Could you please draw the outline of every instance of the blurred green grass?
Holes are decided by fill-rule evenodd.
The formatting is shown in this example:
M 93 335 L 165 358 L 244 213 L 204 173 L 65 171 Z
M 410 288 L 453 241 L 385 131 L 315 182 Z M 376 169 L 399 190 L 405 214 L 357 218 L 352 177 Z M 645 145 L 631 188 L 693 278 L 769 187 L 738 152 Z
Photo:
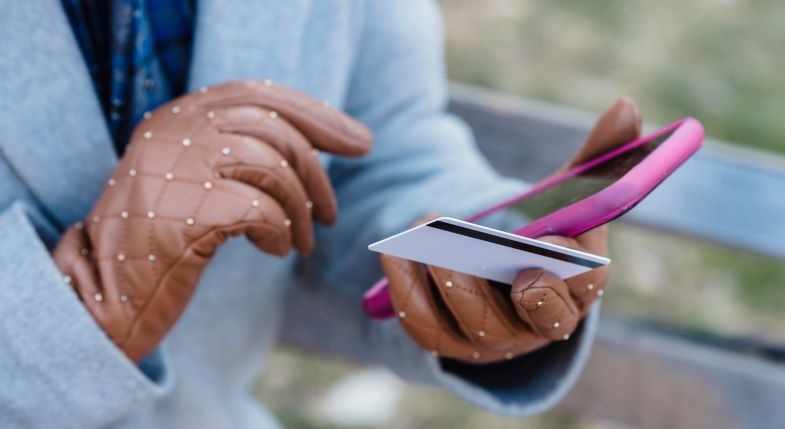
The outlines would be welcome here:
M 545 2 L 518 0 L 497 0 L 480 3 L 468 0 L 443 0 L 442 4 L 446 22 L 449 71 L 452 79 L 599 111 L 619 94 L 626 94 L 638 99 L 648 122 L 668 123 L 680 117 L 690 115 L 701 119 L 712 137 L 750 146 L 785 152 L 785 59 L 785 28 L 781 21 L 785 8 L 781 1 L 694 0 L 689 2 L 666 0 L 655 2 L 640 0 L 604 0 L 594 1 L 564 0 Z
M 657 2 L 638 0 L 557 0 L 546 2 L 530 0 L 442 0 L 446 29 L 448 71 L 454 80 L 599 112 L 617 96 L 630 95 L 638 101 L 647 122 L 660 125 L 688 115 L 700 118 L 712 138 L 785 154 L 785 25 L 785 2 L 773 0 L 661 0 Z M 611 239 L 613 270 L 604 305 L 604 312 L 662 321 L 714 333 L 755 336 L 785 343 L 785 264 L 779 261 L 629 226 L 616 224 Z M 287 350 L 276 352 L 258 388 L 261 399 L 270 406 L 288 429 L 335 429 L 315 412 L 316 404 L 336 382 L 356 370 L 356 366 Z M 612 422 L 569 418 L 550 413 L 520 421 L 488 413 L 443 392 L 420 386 L 406 386 L 395 420 L 387 423 L 382 428 L 595 429 L 621 429 Z

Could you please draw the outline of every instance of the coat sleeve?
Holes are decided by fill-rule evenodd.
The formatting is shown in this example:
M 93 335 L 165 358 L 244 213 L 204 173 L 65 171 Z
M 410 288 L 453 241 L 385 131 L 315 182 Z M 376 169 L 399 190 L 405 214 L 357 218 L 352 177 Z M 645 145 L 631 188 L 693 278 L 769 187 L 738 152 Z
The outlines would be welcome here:
M 587 357 L 597 320 L 596 308 L 571 339 L 507 363 L 480 367 L 446 363 L 420 350 L 394 321 L 378 322 L 367 319 L 361 311 L 361 295 L 381 274 L 377 255 L 367 250 L 367 244 L 405 229 L 422 216 L 433 213 L 462 217 L 521 192 L 527 187 L 520 181 L 498 176 L 479 153 L 467 126 L 446 111 L 447 94 L 440 17 L 436 2 L 420 0 L 390 2 L 366 2 L 352 82 L 345 103 L 348 112 L 370 127 L 376 136 L 372 153 L 361 159 L 333 159 L 329 169 L 338 197 L 341 217 L 335 226 L 318 230 L 316 255 L 300 266 L 304 286 L 292 288 L 283 333 L 290 340 L 301 345 L 387 366 L 404 378 L 449 388 L 465 399 L 498 412 L 522 416 L 541 412 L 556 403 L 574 383 Z
M 94 428 L 103 427 L 164 395 L 170 384 L 164 362 L 157 352 L 138 366 L 131 362 L 108 338 L 84 308 L 51 259 L 45 243 L 53 243 L 59 235 L 29 202 L 17 200 L 0 212 L 0 345 L 0 427 L 8 429 L 35 428 Z

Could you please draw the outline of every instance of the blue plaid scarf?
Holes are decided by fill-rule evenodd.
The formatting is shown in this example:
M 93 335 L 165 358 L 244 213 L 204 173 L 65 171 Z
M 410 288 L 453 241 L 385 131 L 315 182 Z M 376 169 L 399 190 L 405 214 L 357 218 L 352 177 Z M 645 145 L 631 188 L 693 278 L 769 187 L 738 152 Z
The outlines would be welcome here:
M 133 128 L 146 111 L 154 109 L 185 91 L 193 32 L 194 9 L 193 0 L 61 0 L 91 75 L 118 153 L 122 153 Z

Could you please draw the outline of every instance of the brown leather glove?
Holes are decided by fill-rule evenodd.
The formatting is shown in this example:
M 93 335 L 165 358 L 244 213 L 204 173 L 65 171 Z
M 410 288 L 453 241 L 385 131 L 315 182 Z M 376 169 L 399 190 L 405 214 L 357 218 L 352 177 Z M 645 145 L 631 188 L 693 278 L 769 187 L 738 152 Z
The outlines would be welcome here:
M 599 268 L 564 281 L 552 274 L 539 269 L 530 269 L 520 272 L 514 281 L 510 293 L 506 294 L 483 279 L 433 266 L 428 266 L 387 255 L 381 255 L 382 267 L 388 278 L 392 303 L 401 325 L 418 344 L 436 355 L 474 363 L 489 363 L 513 358 L 541 348 L 553 340 L 567 340 L 595 299 L 603 294 L 608 272 L 607 267 Z M 624 98 L 616 101 L 600 118 L 579 152 L 563 169 L 579 164 L 639 136 L 641 125 L 641 118 L 637 107 L 631 100 Z M 607 255 L 607 225 L 573 238 L 554 236 L 541 237 L 543 241 L 602 255 Z
M 194 291 L 199 276 L 218 248 L 229 236 L 246 235 L 261 251 L 285 256 L 293 245 L 301 254 L 308 254 L 313 247 L 312 217 L 323 224 L 332 224 L 338 215 L 333 190 L 318 158 L 318 150 L 349 156 L 359 156 L 370 150 L 371 133 L 363 126 L 342 113 L 306 95 L 265 81 L 240 81 L 209 88 L 178 98 L 146 115 L 133 134 L 125 156 L 120 161 L 85 222 L 70 227 L 54 251 L 54 260 L 96 321 L 131 360 L 138 362 L 156 347 L 181 314 Z

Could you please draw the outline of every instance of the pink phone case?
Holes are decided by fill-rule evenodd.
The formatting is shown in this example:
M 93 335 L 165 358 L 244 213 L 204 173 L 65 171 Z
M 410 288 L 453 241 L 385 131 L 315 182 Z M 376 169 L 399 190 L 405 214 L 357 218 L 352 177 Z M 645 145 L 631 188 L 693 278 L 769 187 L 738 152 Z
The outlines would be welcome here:
M 704 135 L 704 130 L 701 124 L 693 118 L 688 117 L 671 124 L 651 134 L 629 143 L 574 168 L 541 181 L 525 193 L 484 210 L 469 217 L 467 221 L 472 222 L 496 212 L 569 178 L 579 174 L 621 154 L 640 146 L 657 137 L 673 131 L 671 136 L 641 162 L 620 179 L 597 193 L 534 221 L 514 231 L 518 235 L 533 238 L 553 234 L 572 237 L 608 222 L 630 210 L 701 147 Z M 372 318 L 381 320 L 393 316 L 393 311 L 387 288 L 387 279 L 383 278 L 371 287 L 363 296 L 363 306 L 366 313 Z

